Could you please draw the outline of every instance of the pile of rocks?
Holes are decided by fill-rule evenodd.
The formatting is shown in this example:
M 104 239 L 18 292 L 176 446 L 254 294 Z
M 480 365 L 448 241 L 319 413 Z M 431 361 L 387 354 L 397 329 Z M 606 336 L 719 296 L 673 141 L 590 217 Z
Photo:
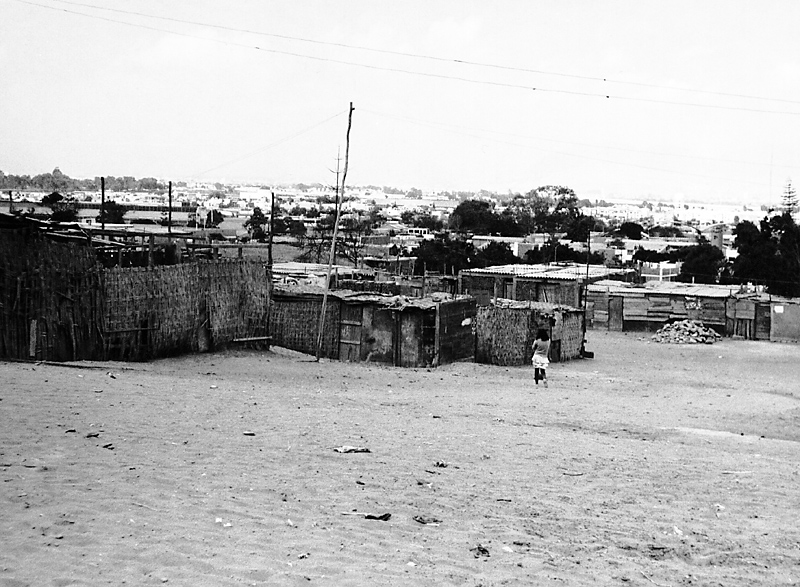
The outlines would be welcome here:
M 684 344 L 700 344 L 698 343 L 712 344 L 722 337 L 712 329 L 704 327 L 703 322 L 685 319 L 665 326 L 658 330 L 652 338 L 653 341 L 661 343 Z

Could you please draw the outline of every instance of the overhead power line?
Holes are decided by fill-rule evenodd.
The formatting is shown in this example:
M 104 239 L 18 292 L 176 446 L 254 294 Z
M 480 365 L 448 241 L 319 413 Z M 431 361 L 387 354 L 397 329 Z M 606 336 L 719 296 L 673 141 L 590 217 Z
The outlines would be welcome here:
M 442 128 L 446 131 L 486 141 L 526 148 L 550 154 L 558 155 L 628 167 L 655 171 L 677 175 L 696 177 L 718 181 L 725 181 L 740 184 L 748 184 L 763 187 L 765 183 L 737 179 L 730 177 L 724 177 L 658 167 L 650 166 L 581 154 L 555 150 L 485 136 L 472 132 Z M 443 127 L 431 122 L 385 114 L 363 108 L 363 112 L 383 117 L 401 120 L 422 126 L 437 127 Z
M 605 93 L 576 91 L 523 84 L 477 79 L 454 75 L 440 74 L 395 67 L 375 65 L 327 57 L 322 57 L 290 51 L 267 48 L 248 44 L 205 37 L 138 23 L 130 22 L 24 0 L 16 0 L 17 2 L 46 9 L 133 27 L 212 42 L 305 59 L 351 66 L 380 71 L 384 71 L 437 79 L 442 79 L 474 84 L 539 92 L 636 102 L 732 111 L 738 111 L 778 115 L 800 116 L 800 111 L 790 111 L 738 106 L 733 106 L 651 98 L 635 97 Z M 155 17 L 142 13 L 133 12 L 130 14 L 149 18 L 158 18 L 175 21 L 180 23 L 206 26 L 201 23 L 163 17 Z M 243 29 L 230 29 L 239 32 L 250 32 Z M 567 73 L 559 75 L 570 77 Z M 59 0 L 54 1 L 76 4 Z M 93 5 L 80 5 L 88 7 Z
M 341 111 L 321 121 L 267 145 L 225 162 L 195 174 L 191 177 L 197 177 L 216 170 L 241 161 L 261 152 L 268 150 L 306 133 L 344 114 L 346 111 Z
M 774 164 L 770 162 L 757 162 L 691 155 L 683 153 L 671 153 L 597 144 L 563 140 L 546 137 L 540 137 L 475 127 L 465 127 L 439 121 L 433 121 L 420 119 L 394 114 L 385 113 L 367 109 L 363 109 L 363 111 L 374 115 L 431 127 L 438 127 L 450 132 L 477 133 L 483 133 L 487 135 L 497 135 L 529 140 L 549 142 L 598 149 L 619 151 L 645 155 L 649 155 L 725 163 L 786 169 L 793 170 L 800 169 L 797 165 Z M 516 145 L 520 143 L 507 143 Z
M 354 50 L 446 63 L 451 63 L 499 70 L 529 73 L 605 83 L 609 83 L 710 95 L 776 102 L 791 104 L 800 104 L 798 100 L 775 98 L 738 93 L 734 93 L 624 80 L 595 76 L 582 75 L 468 60 L 435 56 L 418 53 L 406 52 L 321 40 L 270 32 L 240 28 L 217 24 L 157 15 L 65 0 L 52 0 L 64 4 L 101 10 L 190 25 L 263 36 L 325 46 L 336 47 Z

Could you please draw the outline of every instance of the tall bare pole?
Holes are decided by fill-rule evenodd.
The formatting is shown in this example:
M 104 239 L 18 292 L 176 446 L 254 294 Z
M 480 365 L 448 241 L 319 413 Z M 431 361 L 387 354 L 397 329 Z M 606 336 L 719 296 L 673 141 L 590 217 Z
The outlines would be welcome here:
M 168 214 L 168 234 L 171 235 L 172 215 L 172 181 L 169 181 L 168 188 L 168 207 L 169 205 Z
M 105 181 L 104 177 L 101 177 L 101 207 L 100 212 L 101 224 L 101 228 L 104 232 L 105 228 L 105 216 L 104 212 L 105 208 Z
M 269 226 L 268 249 L 268 266 L 271 272 L 273 264 L 273 238 L 275 223 L 274 224 L 275 206 L 275 195 L 274 191 L 271 191 L 271 198 L 270 211 Z
M 336 212 L 329 261 L 326 276 L 325 288 L 318 329 L 318 334 L 316 360 L 320 360 L 322 344 L 327 301 L 330 285 L 330 279 L 335 256 L 335 251 L 341 212 L 341 206 L 343 199 L 349 160 L 350 133 L 352 125 L 352 115 L 354 110 L 353 103 L 350 101 L 346 139 L 345 164 L 340 185 L 337 178 L 336 203 Z

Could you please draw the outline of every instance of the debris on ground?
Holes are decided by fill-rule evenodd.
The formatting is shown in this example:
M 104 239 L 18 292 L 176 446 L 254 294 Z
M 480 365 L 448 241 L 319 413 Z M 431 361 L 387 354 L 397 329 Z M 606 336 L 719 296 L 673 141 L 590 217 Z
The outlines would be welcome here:
M 486 557 L 490 556 L 489 550 L 480 544 L 470 549 L 470 551 L 474 553 L 475 558 Z
M 694 320 L 685 319 L 664 326 L 655 333 L 652 337 L 653 342 L 679 344 L 712 344 L 721 339 L 721 335 L 712 329 L 704 326 L 702 322 Z
M 342 453 L 371 453 L 370 449 L 365 447 L 361 447 L 351 446 L 346 445 L 344 446 L 337 447 L 333 449 L 335 452 Z
M 419 523 L 424 525 L 428 525 L 437 526 L 441 524 L 441 520 L 431 516 L 424 516 L 418 515 L 413 517 L 413 520 Z
M 360 512 L 342 512 L 342 515 L 346 515 L 361 516 L 365 519 L 371 520 L 388 521 L 391 517 L 391 513 L 377 514 L 368 513 Z

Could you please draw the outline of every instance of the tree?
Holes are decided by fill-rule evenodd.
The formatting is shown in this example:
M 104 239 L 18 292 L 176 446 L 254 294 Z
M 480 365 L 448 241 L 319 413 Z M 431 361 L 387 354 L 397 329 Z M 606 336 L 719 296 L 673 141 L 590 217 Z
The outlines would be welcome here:
M 207 213 L 206 218 L 206 226 L 212 228 L 218 227 L 224 220 L 224 217 L 218 209 L 212 209 Z
M 548 185 L 535 188 L 523 196 L 515 196 L 510 203 L 509 207 L 517 222 L 521 226 L 529 233 L 535 232 L 552 234 L 565 231 L 567 226 L 579 215 L 579 206 L 577 197 L 570 187 Z
M 578 251 L 568 246 L 557 243 L 551 243 L 550 246 L 527 251 L 524 257 L 524 262 L 528 264 L 541 264 L 550 262 L 554 257 L 562 261 L 570 261 L 583 264 L 588 263 L 601 265 L 606 261 L 602 252 L 593 252 L 589 254 L 587 260 L 587 252 L 583 251 Z
M 518 264 L 522 262 L 520 258 L 513 254 L 508 243 L 495 241 L 490 243 L 485 247 L 476 251 L 476 265 L 479 267 L 488 267 L 500 265 Z
M 426 228 L 433 232 L 437 232 L 442 230 L 444 226 L 443 222 L 429 213 L 409 210 L 407 210 L 401 213 L 401 221 L 405 224 L 417 228 Z
M 592 230 L 594 230 L 599 222 L 592 216 L 583 216 L 582 214 L 575 218 L 567 229 L 565 237 L 572 242 L 585 242 L 587 241 Z
M 425 271 L 440 271 L 444 274 L 457 274 L 460 270 L 475 267 L 476 253 L 474 246 L 464 239 L 452 239 L 449 234 L 444 233 L 435 237 L 434 239 L 422 241 L 410 254 L 418 258 L 415 264 L 415 273 L 421 275 Z
M 489 234 L 494 223 L 494 213 L 492 203 L 478 200 L 467 200 L 462 202 L 455 208 L 450 217 L 450 227 L 455 230 L 461 232 L 469 232 L 482 235 Z
M 451 228 L 457 231 L 483 235 L 492 234 L 498 234 L 502 236 L 519 236 L 524 233 L 511 212 L 505 211 L 501 214 L 495 213 L 492 203 L 481 200 L 465 200 L 456 207 L 450 216 L 449 223 Z
M 126 212 L 126 208 L 122 205 L 117 203 L 113 200 L 108 200 L 96 218 L 96 222 L 101 223 L 116 224 L 120 224 L 124 223 L 124 216 Z
M 641 240 L 644 229 L 640 224 L 632 222 L 623 222 L 616 232 L 616 235 L 633 240 Z
M 683 237 L 684 234 L 679 228 L 671 226 L 662 226 L 658 225 L 651 228 L 648 232 L 649 236 L 654 237 L 666 238 L 675 237 Z
M 55 222 L 78 222 L 78 209 L 77 204 L 73 198 L 65 198 L 51 205 L 52 213 L 49 219 Z
M 741 282 L 750 281 L 765 284 L 769 293 L 793 297 L 800 297 L 800 229 L 788 212 L 784 212 L 782 215 L 764 218 L 757 228 L 752 222 L 746 221 L 739 223 L 734 230 L 735 239 L 734 244 L 739 253 L 732 266 L 732 276 Z
M 364 237 L 372 232 L 370 216 L 351 216 L 340 218 L 340 223 L 335 250 L 335 258 L 347 260 L 357 266 L 364 247 Z M 302 261 L 312 261 L 318 263 L 329 258 L 331 243 L 333 237 L 335 217 L 333 212 L 321 218 L 315 230 L 311 233 L 304 233 L 300 244 L 302 251 L 297 258 Z
M 784 188 L 784 191 L 782 195 L 782 207 L 783 211 L 792 214 L 798 209 L 798 199 L 797 194 L 792 185 L 791 180 L 788 180 Z
M 303 222 L 291 219 L 287 219 L 288 230 L 289 234 L 296 239 L 301 240 L 306 234 L 306 228 Z
M 243 226 L 248 232 L 253 239 L 258 240 L 260 235 L 265 233 L 264 226 L 268 224 L 269 220 L 263 213 L 260 207 L 255 207 L 251 215 L 243 224 Z M 258 230 L 259 235 L 255 235 Z
M 705 242 L 694 246 L 685 248 L 681 271 L 676 280 L 684 282 L 710 284 L 717 283 L 720 272 L 725 263 L 725 257 L 722 251 L 709 243 Z

